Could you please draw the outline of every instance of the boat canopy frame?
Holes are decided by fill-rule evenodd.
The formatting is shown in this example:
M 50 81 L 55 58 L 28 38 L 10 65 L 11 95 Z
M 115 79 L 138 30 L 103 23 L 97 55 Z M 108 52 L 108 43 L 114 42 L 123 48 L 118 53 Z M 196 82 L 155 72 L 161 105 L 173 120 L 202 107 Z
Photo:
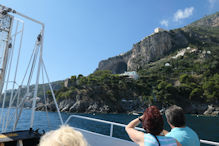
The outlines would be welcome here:
M 2 108 L 0 116 L 0 122 L 2 125 L 2 132 L 6 132 L 8 127 L 9 122 L 15 117 L 13 128 L 13 132 L 16 128 L 22 112 L 26 100 L 32 97 L 32 108 L 30 124 L 30 129 L 33 128 L 35 113 L 38 88 L 40 78 L 40 74 L 44 79 L 43 72 L 46 76 L 46 78 L 56 107 L 61 124 L 63 124 L 63 120 L 55 97 L 54 91 L 53 91 L 45 65 L 43 61 L 43 55 L 44 33 L 45 27 L 44 23 L 18 12 L 10 8 L 0 5 L 0 16 L 0 21 L 5 19 L 3 17 L 7 18 L 11 18 L 11 22 L 8 25 L 10 29 L 7 29 L 8 33 L 7 39 L 4 41 L 6 42 L 5 49 L 5 55 L 4 53 L 5 60 L 3 61 L 4 65 L 4 69 L 5 70 L 1 69 L 4 75 L 0 80 L 0 93 L 3 93 L 3 100 Z M 23 37 L 24 29 L 24 18 L 35 23 L 40 24 L 41 28 L 40 32 L 36 39 L 34 48 L 31 57 L 27 66 L 25 74 L 22 81 L 20 85 L 17 84 L 16 78 L 18 70 L 20 54 L 22 46 Z M 14 56 L 15 46 L 18 46 L 16 65 L 13 77 L 14 77 L 13 81 L 9 81 L 9 77 L 13 76 L 11 75 L 12 61 Z M 12 83 L 12 87 L 10 90 L 10 98 L 6 116 L 3 116 L 3 110 L 5 107 L 5 101 L 9 83 Z M 37 68 L 36 73 L 36 79 L 34 89 L 32 94 L 30 90 L 30 85 L 32 81 L 33 75 L 35 68 Z M 27 77 L 28 72 L 29 74 L 26 85 L 25 84 L 26 89 L 26 93 L 25 93 L 24 97 L 20 98 L 20 91 L 24 85 L 24 81 Z M 16 107 L 16 111 L 12 115 L 10 110 L 16 99 L 17 99 Z M 22 20 L 20 18 L 16 18 L 16 15 L 22 18 Z M 17 42 L 18 34 L 20 39 Z M 12 29 L 15 23 L 15 29 Z M 21 29 L 18 28 L 21 23 Z M 15 90 L 15 86 L 17 86 L 17 90 Z M 3 92 L 3 87 L 6 90 Z M 0 28 L 1 31 L 1 25 Z M 1 89 L 2 85 L 2 91 Z M 19 43 L 17 44 L 14 43 Z

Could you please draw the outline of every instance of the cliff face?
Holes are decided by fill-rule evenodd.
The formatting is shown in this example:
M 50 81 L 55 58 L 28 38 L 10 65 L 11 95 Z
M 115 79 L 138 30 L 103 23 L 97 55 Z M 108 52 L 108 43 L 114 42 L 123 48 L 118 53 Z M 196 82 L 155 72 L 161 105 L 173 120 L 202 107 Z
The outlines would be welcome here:
M 200 37 L 194 35 L 194 32 L 190 32 L 190 28 L 193 27 L 191 28 L 197 27 L 195 28 L 218 27 L 219 25 L 219 12 L 216 13 L 205 17 L 199 20 L 192 23 L 186 27 L 179 29 L 155 33 L 145 38 L 139 42 L 135 44 L 131 50 L 124 54 L 104 60 L 100 62 L 98 67 L 97 70 L 111 70 L 113 74 L 114 73 L 122 73 L 125 71 L 132 71 L 142 67 L 147 63 L 156 61 L 164 57 L 173 50 L 183 48 L 188 46 L 188 45 L 194 37 Z M 190 36 L 186 35 L 185 34 L 185 33 L 190 34 Z M 199 39 L 202 40 L 203 38 Z
M 204 114 L 219 115 L 219 68 L 219 24 L 219 15 L 206 17 L 187 26 L 176 30 L 164 31 L 150 35 L 134 45 L 132 49 L 123 55 L 116 56 L 100 62 L 97 70 L 110 70 L 114 73 L 121 73 L 127 70 L 138 70 L 139 79 L 135 80 L 113 74 L 108 71 L 97 71 L 87 76 L 72 76 L 67 82 L 66 86 L 55 92 L 58 102 L 61 111 L 65 112 L 110 113 L 132 112 L 137 111 L 142 112 L 147 106 L 152 104 L 160 107 L 166 107 L 173 104 L 183 107 L 186 113 L 197 114 Z M 52 111 L 56 110 L 54 103 L 50 101 L 47 105 L 48 110 Z M 45 110 L 45 106 L 42 101 L 36 105 L 38 110 Z M 48 93 L 48 99 L 52 99 L 52 95 Z M 169 62 L 169 66 L 165 65 Z
M 127 63 L 129 59 L 131 56 L 132 52 L 130 51 L 126 53 L 125 54 L 113 57 L 106 60 L 104 60 L 100 62 L 99 63 L 97 70 L 110 70 L 113 71 L 111 72 L 115 74 L 118 73 L 124 73 L 122 72 L 127 71 Z
M 181 31 L 177 30 L 173 31 L 165 31 L 157 33 L 155 33 L 145 38 L 139 42 L 135 44 L 131 50 L 125 54 L 110 58 L 106 60 L 101 61 L 98 66 L 97 70 L 111 70 L 113 74 L 114 73 L 122 73 L 125 71 L 131 71 L 136 70 L 146 64 L 150 62 L 158 60 L 166 55 L 171 51 L 177 48 L 182 48 L 187 46 L 188 42 L 186 38 Z

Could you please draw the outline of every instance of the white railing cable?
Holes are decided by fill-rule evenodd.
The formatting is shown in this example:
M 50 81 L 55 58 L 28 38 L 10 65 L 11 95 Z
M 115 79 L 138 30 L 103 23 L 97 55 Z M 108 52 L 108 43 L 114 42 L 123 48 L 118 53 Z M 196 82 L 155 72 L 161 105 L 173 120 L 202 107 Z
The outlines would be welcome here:
M 6 87 L 4 95 L 4 100 L 6 98 L 6 94 L 8 93 L 6 93 L 8 86 L 9 79 L 11 70 L 12 63 L 14 50 L 14 44 L 11 49 L 9 63 L 9 70 L 7 76 L 7 80 Z M 4 120 L 7 120 L 9 115 L 10 110 L 10 106 L 7 111 L 7 112 L 6 116 L 4 116 L 2 124 L 2 132 L 5 132 L 4 125 L 8 123 L 4 123 L 7 122 Z M 11 99 L 9 102 L 9 107 L 10 105 Z
M 24 22 L 19 20 L 18 23 L 20 21 L 21 24 L 22 22 L 22 26 L 20 40 L 19 45 L 17 58 L 16 65 L 15 73 L 13 82 L 13 86 L 12 90 L 14 90 L 14 85 L 16 84 L 16 80 L 18 69 L 18 67 L 20 59 L 20 54 L 22 45 L 23 37 L 24 26 Z M 12 104 L 13 104 L 15 97 L 12 99 Z
M 73 115 L 69 116 L 67 120 L 65 122 L 66 125 L 70 120 L 70 119 L 74 117 L 75 118 L 85 119 L 87 120 L 94 121 L 102 123 L 108 124 L 112 125 L 110 127 L 110 135 L 108 136 L 112 137 L 113 133 L 113 126 L 116 125 L 114 126 L 127 127 L 125 126 L 127 125 L 118 123 L 102 120 L 93 118 L 82 116 L 76 115 Z M 219 146 L 219 142 L 216 142 L 204 140 L 200 140 L 201 143 L 210 145 L 214 145 Z M 135 127 L 135 129 L 143 131 L 145 131 L 143 128 Z
M 7 46 L 4 46 L 5 50 L 4 49 L 4 54 L 3 65 L 2 65 L 4 69 L 3 73 L 4 75 L 1 82 L 0 88 L 1 88 L 0 90 L 1 90 L 3 89 L 5 80 L 5 75 L 7 75 L 9 64 L 8 60 L 10 60 L 10 54 L 9 41 L 12 29 L 13 24 L 12 22 L 11 25 L 9 33 L 5 44 Z M 3 130 L 3 124 L 4 120 L 3 119 L 3 110 L 5 105 L 5 101 L 6 95 L 4 92 L 3 102 L 2 103 L 2 108 L 0 118 L 0 124 L 2 121 L 2 132 Z M 7 89 L 8 83 L 6 83 L 5 92 Z M 7 82 L 9 80 L 9 76 L 8 78 Z M 12 21 L 13 22 L 13 18 Z M 0 91 L 1 93 L 2 91 Z
M 20 94 L 21 86 L 19 86 L 18 91 L 17 101 L 16 106 L 15 117 L 15 121 L 17 120 L 18 116 L 18 107 L 20 99 Z M 16 127 L 16 124 L 14 123 L 13 127 L 13 131 L 15 131 Z
M 116 125 L 114 126 L 126 127 L 126 125 L 124 124 L 122 124 L 114 122 L 107 121 L 93 118 L 82 116 L 76 115 L 73 115 L 69 116 L 67 120 L 65 122 L 66 125 L 72 117 L 84 119 L 93 121 L 100 122 L 102 123 Z M 145 130 L 143 128 L 135 127 L 135 129 L 143 131 Z
M 47 119 L 48 123 L 48 126 L 51 130 L 50 120 L 49 119 L 47 105 L 46 95 L 45 91 L 46 93 L 45 86 L 46 86 L 44 82 L 44 76 L 43 69 L 43 65 L 40 67 L 42 67 L 41 72 L 42 70 L 42 79 L 43 93 L 44 101 L 44 105 L 46 112 Z
M 16 65 L 14 77 L 12 88 L 10 99 L 9 108 L 8 107 L 9 112 L 7 113 L 10 113 L 10 109 L 13 104 L 14 99 L 13 101 L 13 99 L 14 89 L 16 81 L 17 74 L 20 57 L 20 54 L 22 45 L 23 35 L 24 24 L 22 22 L 22 32 L 20 38 L 18 51 Z M 8 117 L 7 117 L 5 129 L 5 131 L 7 130 L 8 122 Z M 15 34 L 14 40 L 13 47 L 15 46 L 15 42 L 17 34 L 16 36 Z M 18 24 L 16 28 L 16 35 L 18 31 L 18 30 L 17 28 L 19 24 L 19 21 L 17 21 L 18 23 L 16 24 Z
M 9 54 L 9 70 L 7 74 L 7 77 L 5 90 L 3 100 L 2 109 L 2 111 L 5 105 L 6 96 L 8 87 L 10 73 L 11 67 L 12 58 L 11 60 L 12 56 L 9 52 L 10 56 Z M 2 132 L 4 132 L 5 119 L 7 115 L 5 115 L 2 119 Z
M 206 140 L 200 140 L 201 143 L 211 145 L 219 146 L 219 142 L 215 142 Z
M 37 53 L 36 54 L 37 49 L 38 51 L 37 42 L 35 42 L 34 49 L 33 50 L 28 64 L 23 78 L 21 83 L 21 87 L 23 84 L 27 74 L 32 61 L 33 59 L 34 61 L 33 57 L 35 57 Z
M 43 60 L 42 59 L 42 64 L 46 75 L 47 79 L 50 89 L 50 90 L 52 94 L 53 100 L 55 104 L 58 114 L 61 124 L 63 125 L 63 120 L 58 106 L 55 96 L 53 89 L 51 85 L 51 83 L 49 79 L 48 73 L 47 73 L 45 65 Z
M 10 24 L 10 28 L 8 32 L 8 29 L 7 32 L 8 34 L 6 38 L 5 39 L 5 34 L 4 36 L 2 32 L 1 34 L 2 34 L 1 36 L 1 40 L 2 42 L 0 44 L 3 44 L 4 48 L 3 46 L 3 50 L 2 52 L 3 58 L 1 60 L 1 73 L 0 88 L 0 93 L 2 93 L 4 86 L 4 84 L 6 77 L 5 75 L 7 74 L 8 66 L 9 55 L 9 51 L 10 47 L 9 48 L 10 41 L 9 43 L 11 36 L 12 30 L 14 18 L 13 16 L 9 16 L 11 20 L 9 26 Z M 2 30 L 3 33 L 3 31 L 7 31 L 6 30 Z
M 30 72 L 28 79 L 27 88 L 26 86 L 27 90 L 25 96 L 22 98 L 21 103 L 17 106 L 20 107 L 20 110 L 17 117 L 16 118 L 15 122 L 14 123 L 14 128 L 13 126 L 14 130 L 16 127 L 22 112 L 24 107 L 24 104 L 28 97 L 30 97 L 29 88 L 33 73 L 35 66 L 36 60 L 39 50 L 39 48 L 37 44 L 37 41 L 36 41 L 32 56 L 31 55 L 30 61 L 29 63 L 23 79 L 21 85 L 23 84 L 25 77 L 30 66 L 30 65 L 32 61 L 32 64 Z

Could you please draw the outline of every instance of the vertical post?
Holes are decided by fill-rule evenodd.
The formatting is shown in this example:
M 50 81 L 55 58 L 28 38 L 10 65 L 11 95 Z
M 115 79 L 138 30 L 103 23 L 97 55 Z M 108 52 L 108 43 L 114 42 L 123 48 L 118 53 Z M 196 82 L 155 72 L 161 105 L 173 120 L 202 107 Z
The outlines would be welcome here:
M 33 128 L 33 125 L 35 113 L 36 100 L 38 88 L 39 80 L 40 72 L 42 61 L 42 55 L 43 45 L 44 29 L 44 25 L 42 25 L 41 38 L 39 38 L 40 40 L 39 39 L 40 43 L 40 54 L 38 66 L 37 77 L 35 86 L 33 99 L 32 110 L 31 119 L 30 128 Z
M 8 62 L 8 58 L 9 42 L 10 37 L 11 39 L 11 34 L 13 25 L 14 17 L 10 16 L 11 19 L 10 24 L 10 30 L 9 28 L 7 39 L 5 44 L 6 44 L 4 52 L 4 56 L 3 60 L 2 69 L 0 76 L 0 93 L 2 93 L 3 88 L 5 80 L 5 76 L 7 69 Z
M 18 54 L 16 67 L 15 71 L 14 80 L 12 86 L 11 97 L 10 95 L 9 105 L 7 113 L 7 115 L 5 127 L 5 132 L 7 129 L 8 123 L 10 111 L 11 107 L 13 103 L 12 100 L 13 102 L 12 98 L 13 100 L 14 90 L 15 84 L 17 73 L 18 65 L 20 54 L 21 45 L 19 48 Z M 11 65 L 13 56 L 13 54 L 15 47 L 17 33 L 18 31 L 19 21 L 17 21 L 17 23 L 15 33 L 14 40 L 12 48 L 12 53 L 10 65 Z M 22 37 L 21 38 L 22 40 Z
M 113 133 L 113 124 L 111 124 L 110 131 L 110 137 L 112 137 Z
M 10 59 L 9 52 L 10 54 L 9 49 L 9 39 L 11 38 L 12 26 L 13 28 L 12 24 L 13 26 L 14 17 L 11 17 L 11 20 L 10 29 L 8 33 L 9 33 L 6 41 L 6 46 L 4 55 L 3 64 L 2 73 L 0 79 L 0 92 L 1 94 L 4 86 L 5 79 L 5 75 L 7 71 L 7 68 L 9 64 L 8 63 L 9 57 Z M 2 133 L 4 129 L 3 130 L 4 124 L 3 111 L 5 104 L 6 93 L 4 93 L 3 101 L 2 106 L 1 114 L 0 119 L 0 123 L 2 120 Z M 9 68 L 8 75 L 6 84 L 5 91 L 6 91 L 8 87 L 9 76 L 10 74 L 10 70 Z

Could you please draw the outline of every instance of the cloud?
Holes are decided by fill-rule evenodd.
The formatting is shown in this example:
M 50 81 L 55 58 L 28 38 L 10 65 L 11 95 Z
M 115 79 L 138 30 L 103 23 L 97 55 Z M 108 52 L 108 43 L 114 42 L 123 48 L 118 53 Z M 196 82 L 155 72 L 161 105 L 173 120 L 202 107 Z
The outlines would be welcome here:
M 176 21 L 176 22 L 189 17 L 193 14 L 194 8 L 195 7 L 189 7 L 191 8 L 186 8 L 183 10 L 180 9 L 178 10 L 177 11 L 174 15 L 174 16 L 173 20 Z
M 163 20 L 159 23 L 162 25 L 166 27 L 168 27 L 168 20 Z

